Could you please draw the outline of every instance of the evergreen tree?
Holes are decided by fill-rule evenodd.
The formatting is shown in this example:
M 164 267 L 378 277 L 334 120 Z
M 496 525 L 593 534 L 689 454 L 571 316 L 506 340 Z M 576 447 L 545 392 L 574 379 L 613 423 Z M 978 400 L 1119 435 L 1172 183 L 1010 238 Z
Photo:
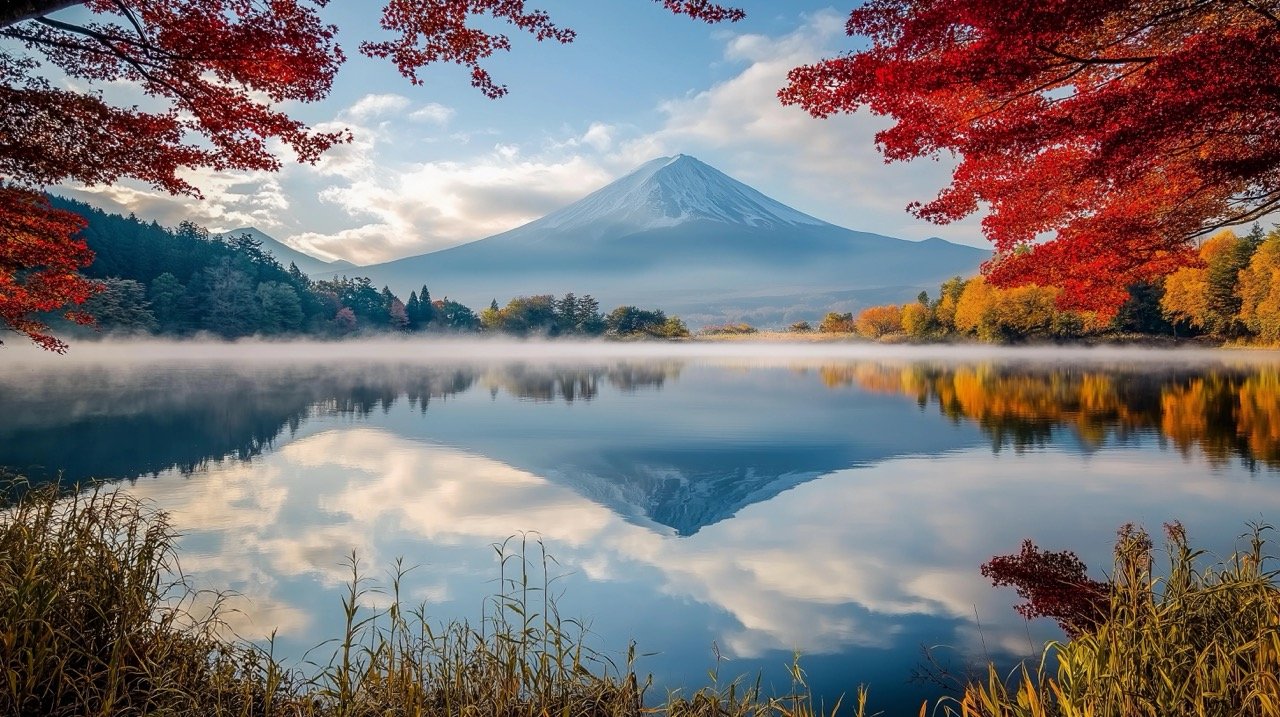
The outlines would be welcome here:
M 434 322 L 440 320 L 426 284 L 421 287 L 419 295 L 419 299 L 421 307 L 420 320 L 420 329 L 428 328 Z
M 94 317 L 98 328 L 104 331 L 118 331 L 130 333 L 154 331 L 157 324 L 147 299 L 147 289 L 143 284 L 131 279 L 108 278 L 100 282 L 102 289 L 83 303 L 81 309 Z
M 173 273 L 165 272 L 156 277 L 151 283 L 147 296 L 160 333 L 185 333 L 195 324 L 195 318 L 192 314 L 192 303 L 185 287 Z
M 259 321 L 258 330 L 267 334 L 292 333 L 299 330 L 304 322 L 301 302 L 296 291 L 291 285 L 272 282 L 259 283 L 256 293 L 259 306 Z
M 235 267 L 230 260 L 225 259 L 217 265 L 205 269 L 201 278 L 204 290 L 201 300 L 203 307 L 203 328 L 227 338 L 247 335 L 254 332 L 258 326 L 259 312 L 254 287 L 249 276 Z
M 417 294 L 415 291 L 411 291 L 410 297 L 405 304 L 405 310 L 408 330 L 418 330 L 422 325 L 422 306 Z
M 1258 244 L 1247 239 L 1233 238 L 1228 245 L 1209 257 L 1206 278 L 1206 303 L 1212 325 L 1206 327 L 1215 335 L 1231 338 L 1243 335 L 1247 329 L 1237 316 L 1241 308 L 1241 300 L 1237 292 L 1240 271 L 1247 268 Z
M 589 336 L 597 336 L 605 333 L 606 325 L 604 317 L 601 313 L 599 302 L 592 295 L 585 295 L 578 299 L 575 312 L 575 324 L 577 332 Z
M 555 303 L 555 319 L 559 333 L 578 333 L 578 306 L 576 296 L 572 293 L 568 293 Z

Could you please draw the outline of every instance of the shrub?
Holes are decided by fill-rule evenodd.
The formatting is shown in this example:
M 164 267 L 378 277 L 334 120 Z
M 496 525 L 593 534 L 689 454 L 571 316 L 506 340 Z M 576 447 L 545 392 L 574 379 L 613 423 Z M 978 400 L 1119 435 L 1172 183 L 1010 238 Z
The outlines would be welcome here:
M 817 330 L 822 333 L 853 333 L 855 329 L 854 324 L 853 316 L 851 312 L 846 313 L 830 312 L 824 316 L 824 317 Z
M 700 334 L 705 335 L 747 335 L 759 332 L 756 328 L 744 322 L 737 323 L 729 323 L 718 325 L 705 326 L 701 329 Z

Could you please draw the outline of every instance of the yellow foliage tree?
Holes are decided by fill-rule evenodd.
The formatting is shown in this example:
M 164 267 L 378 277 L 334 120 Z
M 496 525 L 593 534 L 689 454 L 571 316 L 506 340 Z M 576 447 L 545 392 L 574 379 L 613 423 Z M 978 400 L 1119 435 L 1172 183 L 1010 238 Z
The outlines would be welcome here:
M 990 317 L 993 312 L 998 290 L 988 284 L 979 276 L 970 280 L 965 284 L 955 305 L 952 322 L 955 329 L 962 333 L 975 333 L 984 339 L 982 327 L 990 324 Z
M 935 312 L 936 319 L 945 330 L 956 330 L 954 319 L 958 302 L 967 284 L 966 280 L 958 276 L 941 283 L 940 296 Z
M 1161 308 L 1167 318 L 1173 322 L 1184 321 L 1195 328 L 1204 329 L 1209 322 L 1209 314 L 1207 298 L 1207 269 L 1189 267 L 1177 270 L 1166 278 L 1164 286 L 1165 292 L 1160 302 Z
M 1247 266 L 1254 249 L 1252 243 L 1228 230 L 1223 230 L 1205 241 L 1198 250 L 1202 266 L 1181 269 L 1167 277 L 1165 283 L 1165 294 L 1161 301 L 1161 309 L 1170 321 L 1184 321 L 1194 328 L 1222 336 L 1230 336 L 1242 330 L 1238 321 L 1240 310 L 1240 275 Z
M 956 304 L 953 321 L 956 331 L 973 334 L 985 341 L 1003 341 L 1034 337 L 1071 337 L 1097 327 L 1091 317 L 1057 309 L 1056 302 L 1060 289 L 1033 285 L 1004 289 L 991 286 L 980 277 L 976 277 L 967 283 Z
M 919 302 L 913 302 L 902 306 L 901 327 L 908 335 L 918 338 L 926 337 L 931 327 L 931 313 L 928 307 Z
M 1280 343 L 1280 232 L 1273 233 L 1259 246 L 1248 267 L 1240 272 L 1238 292 L 1241 300 L 1239 318 L 1256 337 L 1259 341 L 1270 344 Z

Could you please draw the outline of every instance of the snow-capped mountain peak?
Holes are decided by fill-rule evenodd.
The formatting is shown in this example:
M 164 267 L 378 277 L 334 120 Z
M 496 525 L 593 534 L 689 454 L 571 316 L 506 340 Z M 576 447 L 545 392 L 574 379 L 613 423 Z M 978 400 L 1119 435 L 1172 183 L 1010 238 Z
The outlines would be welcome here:
M 759 227 L 806 225 L 821 226 L 827 223 L 782 204 L 689 155 L 680 154 L 649 161 L 634 171 L 579 201 L 531 224 L 528 228 L 563 230 L 596 228 L 603 231 L 626 229 L 638 231 L 672 226 L 699 220 Z

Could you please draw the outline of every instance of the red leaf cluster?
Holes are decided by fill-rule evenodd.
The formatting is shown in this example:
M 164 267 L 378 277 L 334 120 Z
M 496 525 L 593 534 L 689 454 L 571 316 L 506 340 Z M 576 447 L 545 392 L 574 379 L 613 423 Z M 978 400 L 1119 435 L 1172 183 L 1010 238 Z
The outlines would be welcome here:
M 1195 260 L 1189 240 L 1225 225 L 1250 222 L 1280 206 L 1280 23 L 1275 2 L 1220 3 L 1195 0 L 1081 0 L 1037 2 L 1018 0 L 872 0 L 849 15 L 847 33 L 870 39 L 870 48 L 794 69 L 779 97 L 820 117 L 866 108 L 896 121 L 875 138 L 887 161 L 953 153 L 961 159 L 950 184 L 932 201 L 911 207 L 922 218 L 945 224 L 987 207 L 983 228 L 998 253 L 986 269 L 992 282 L 1006 286 L 1030 283 L 1060 285 L 1063 308 L 1090 309 L 1109 315 L 1124 301 L 1126 284 L 1154 279 Z
M 63 348 L 31 314 L 82 302 L 92 286 L 74 272 L 92 261 L 91 253 L 73 235 L 81 226 L 26 191 L 71 180 L 89 185 L 131 178 L 175 194 L 200 195 L 182 174 L 193 169 L 277 171 L 281 164 L 274 145 L 289 146 L 299 161 L 314 162 L 328 149 L 349 139 L 348 131 L 315 131 L 278 108 L 282 102 L 314 102 L 326 96 L 345 55 L 336 41 L 337 28 L 322 21 L 319 12 L 329 0 L 21 0 L 0 5 L 0 36 L 11 43 L 0 47 L 0 108 L 0 242 L 0 325 L 22 332 L 48 348 Z M 573 31 L 555 26 L 544 11 L 526 8 L 526 0 L 386 0 L 380 25 L 394 34 L 392 40 L 362 43 L 361 52 L 391 60 L 412 83 L 421 82 L 416 70 L 431 63 L 450 62 L 469 68 L 473 85 L 492 98 L 506 93 L 478 63 L 497 51 L 511 48 L 508 37 L 469 25 L 474 18 L 487 15 L 543 40 L 572 41 Z M 148 109 L 112 106 L 99 94 L 54 87 L 38 73 L 43 60 L 70 78 L 90 84 L 121 82 L 136 86 L 150 98 Z M 742 11 L 704 0 L 656 0 L 673 12 L 708 22 L 741 19 Z M 48 14 L 79 3 L 92 12 L 92 21 L 76 25 Z
M 73 213 L 54 209 L 42 194 L 0 184 L 0 325 L 24 334 L 43 348 L 59 352 L 65 351 L 66 345 L 48 333 L 47 326 L 31 315 L 57 310 L 69 303 L 79 305 L 98 290 L 98 285 L 76 273 L 92 261 L 92 254 L 82 240 L 71 238 L 85 226 L 85 221 Z M 73 311 L 67 313 L 67 318 L 85 324 L 88 318 Z
M 1054 552 L 1040 550 L 1029 540 L 1024 540 L 1019 554 L 994 557 L 980 568 L 982 575 L 991 579 L 994 587 L 1011 586 L 1016 588 L 1017 594 L 1028 602 L 1014 608 L 1026 618 L 1047 617 L 1054 619 L 1069 636 L 1074 636 L 1095 626 L 1106 616 L 1110 598 L 1109 585 L 1087 578 L 1085 564 L 1071 551 Z

